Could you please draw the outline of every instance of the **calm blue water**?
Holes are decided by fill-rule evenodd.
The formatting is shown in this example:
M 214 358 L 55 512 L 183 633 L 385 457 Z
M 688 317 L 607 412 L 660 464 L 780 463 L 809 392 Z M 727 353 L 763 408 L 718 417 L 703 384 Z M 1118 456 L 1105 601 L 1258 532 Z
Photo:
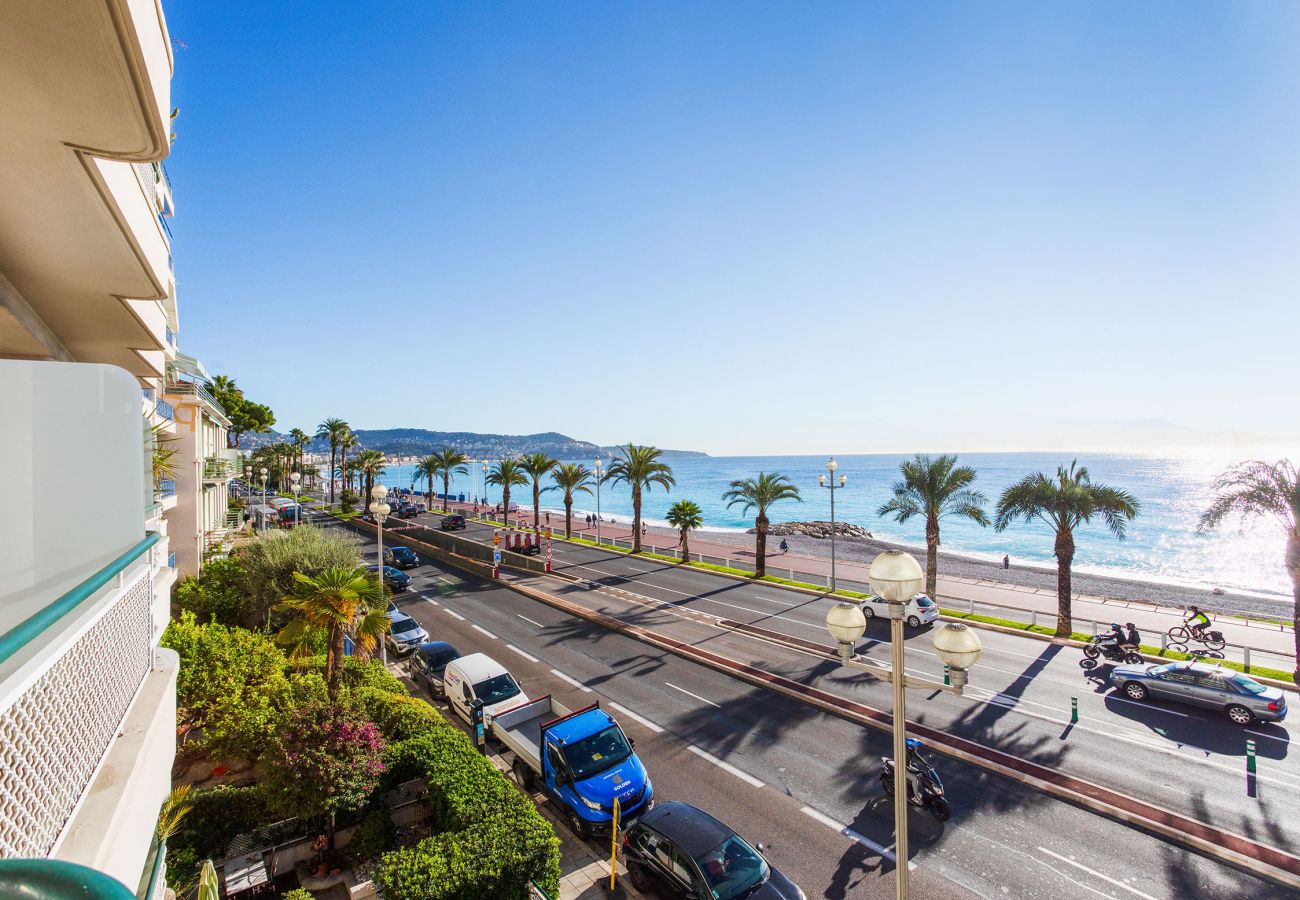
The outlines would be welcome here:
M 1198 585 L 1290 594 L 1290 582 L 1282 566 L 1283 534 L 1269 521 L 1242 530 L 1234 523 L 1209 536 L 1196 533 L 1196 519 L 1210 501 L 1212 480 L 1232 458 L 1165 458 L 1094 454 L 1080 459 L 1095 481 L 1126 489 L 1142 502 L 1142 511 L 1121 543 L 1098 524 L 1076 531 L 1076 569 Z M 755 476 L 760 471 L 784 473 L 800 486 L 805 501 L 781 503 L 768 512 L 772 521 L 829 519 L 829 491 L 818 487 L 816 475 L 824 473 L 825 456 L 757 456 L 670 459 L 678 486 L 669 494 L 657 488 L 645 497 L 644 513 L 651 525 L 661 524 L 667 507 L 677 499 L 693 499 L 704 511 L 707 530 L 744 530 L 754 524 L 736 509 L 728 510 L 720 497 L 731 479 Z M 848 475 L 848 488 L 836 491 L 836 518 L 863 526 L 881 538 L 924 547 L 924 522 L 919 518 L 902 525 L 875 513 L 888 498 L 904 455 L 856 455 L 840 457 L 838 473 Z M 1007 552 L 1016 563 L 1054 564 L 1052 531 L 1043 524 L 1015 524 L 1000 534 L 961 519 L 945 519 L 941 524 L 944 550 L 998 560 Z M 990 514 L 1002 489 L 1029 473 L 1041 470 L 1053 475 L 1058 465 L 1070 463 L 1069 456 L 1032 453 L 962 453 L 960 462 L 980 472 L 975 486 L 988 496 Z M 621 521 L 631 521 L 630 493 L 623 485 L 605 485 L 601 490 L 601 512 Z M 450 489 L 471 499 L 483 495 L 482 471 L 475 465 L 473 475 L 454 478 Z M 412 466 L 395 466 L 382 479 L 390 486 L 410 486 Z M 575 516 L 596 510 L 595 497 L 575 497 Z M 542 497 L 544 509 L 562 510 L 562 498 L 555 492 Z M 512 491 L 512 502 L 531 505 L 531 487 Z M 500 501 L 500 489 L 488 488 L 489 502 Z

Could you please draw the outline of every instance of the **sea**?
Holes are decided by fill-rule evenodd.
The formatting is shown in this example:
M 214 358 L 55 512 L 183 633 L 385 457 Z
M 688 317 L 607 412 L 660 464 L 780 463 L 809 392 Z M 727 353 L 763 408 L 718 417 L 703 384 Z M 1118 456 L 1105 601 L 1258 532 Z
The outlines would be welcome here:
M 1142 505 L 1123 542 L 1115 539 L 1100 521 L 1076 529 L 1075 570 L 1097 574 L 1277 596 L 1290 596 L 1291 585 L 1283 564 L 1284 532 L 1274 520 L 1226 524 L 1208 535 L 1197 531 L 1198 518 L 1211 501 L 1213 479 L 1237 458 L 1090 454 L 1077 460 L 1088 468 L 1092 480 L 1129 491 Z M 657 487 L 643 497 L 643 515 L 651 526 L 664 524 L 666 509 L 678 499 L 693 499 L 704 512 L 705 532 L 745 532 L 754 521 L 721 499 L 730 482 L 763 472 L 784 474 L 800 488 L 803 502 L 782 502 L 768 511 L 770 521 L 830 520 L 830 491 L 819 487 L 816 476 L 826 473 L 824 456 L 751 456 L 705 457 L 667 457 L 677 484 L 670 492 Z M 839 456 L 837 475 L 847 475 L 847 487 L 835 492 L 836 519 L 865 527 L 876 537 L 924 550 L 924 521 L 919 516 L 903 524 L 877 514 L 900 476 L 899 463 L 911 455 L 870 454 Z M 1017 521 L 1001 533 L 960 518 L 945 518 L 940 524 L 944 551 L 999 562 L 1006 553 L 1016 564 L 1054 565 L 1052 531 L 1045 523 Z M 1066 455 L 1043 453 L 965 453 L 958 460 L 978 471 L 974 487 L 987 495 L 989 517 L 1003 489 L 1028 474 L 1040 471 L 1051 475 L 1072 460 Z M 500 488 L 484 485 L 480 462 L 466 475 L 452 477 L 452 496 L 500 502 Z M 600 512 L 609 520 L 631 522 L 631 494 L 625 485 L 606 484 L 600 490 Z M 388 486 L 411 487 L 414 465 L 390 466 L 382 478 Z M 575 496 L 574 513 L 577 518 L 596 510 L 596 496 Z M 562 513 L 562 497 L 554 491 L 542 494 L 543 509 Z M 511 499 L 522 507 L 531 506 L 531 487 L 513 489 Z

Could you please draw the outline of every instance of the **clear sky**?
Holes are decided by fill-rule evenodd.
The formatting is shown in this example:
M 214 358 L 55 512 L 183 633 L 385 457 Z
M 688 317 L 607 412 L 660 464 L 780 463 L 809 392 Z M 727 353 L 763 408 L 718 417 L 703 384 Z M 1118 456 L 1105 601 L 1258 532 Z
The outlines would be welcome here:
M 1300 299 L 1300 4 L 1199 2 L 625 3 L 222 2 L 171 0 L 164 5 L 176 47 L 177 140 L 168 164 L 178 204 L 173 226 L 183 348 L 275 410 L 282 431 L 339 415 L 357 428 L 406 426 L 515 433 L 554 430 L 606 444 L 626 440 L 725 453 L 1131 448 L 1172 434 L 1300 433 L 1296 370 Z

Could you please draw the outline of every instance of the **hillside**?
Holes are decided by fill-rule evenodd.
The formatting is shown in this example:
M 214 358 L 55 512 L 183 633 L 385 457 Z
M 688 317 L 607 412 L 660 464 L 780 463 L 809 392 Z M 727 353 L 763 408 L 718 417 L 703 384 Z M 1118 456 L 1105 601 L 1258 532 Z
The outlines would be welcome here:
M 389 455 L 422 456 L 450 446 L 475 459 L 497 459 L 514 455 L 543 452 L 562 460 L 589 460 L 599 456 L 609 456 L 613 449 L 553 432 L 524 435 L 489 434 L 469 432 L 445 432 L 414 428 L 362 429 L 356 432 L 362 448 L 379 450 Z M 244 434 L 240 448 L 253 448 L 286 440 L 285 435 L 275 431 L 265 434 Z M 328 452 L 329 446 L 326 440 L 316 437 L 306 448 L 311 453 Z M 696 451 L 665 451 L 665 455 L 707 455 Z

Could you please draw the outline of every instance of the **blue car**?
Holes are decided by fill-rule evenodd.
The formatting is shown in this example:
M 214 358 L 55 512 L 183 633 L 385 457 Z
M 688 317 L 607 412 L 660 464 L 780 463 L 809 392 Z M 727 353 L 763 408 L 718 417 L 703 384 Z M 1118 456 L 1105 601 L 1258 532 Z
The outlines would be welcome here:
M 409 575 L 391 566 L 383 566 L 383 578 L 385 586 L 393 592 L 403 592 L 409 589 L 411 585 L 411 579 Z M 367 569 L 372 572 L 378 572 L 380 567 L 376 565 L 367 565 Z

